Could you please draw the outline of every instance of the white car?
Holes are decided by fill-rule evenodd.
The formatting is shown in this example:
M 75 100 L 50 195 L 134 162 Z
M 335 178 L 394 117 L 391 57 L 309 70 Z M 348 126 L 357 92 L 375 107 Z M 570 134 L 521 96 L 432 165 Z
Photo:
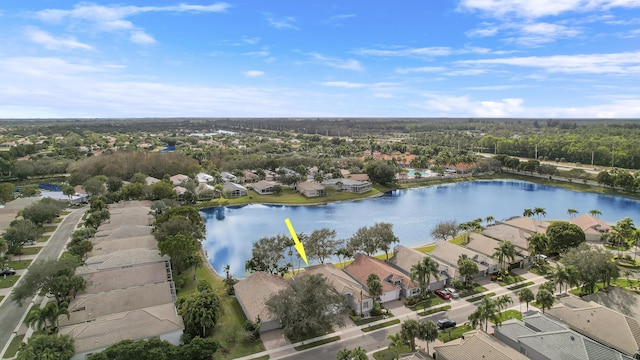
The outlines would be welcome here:
M 459 298 L 459 293 L 453 288 L 445 288 L 446 291 L 450 294 L 452 298 L 456 299 Z

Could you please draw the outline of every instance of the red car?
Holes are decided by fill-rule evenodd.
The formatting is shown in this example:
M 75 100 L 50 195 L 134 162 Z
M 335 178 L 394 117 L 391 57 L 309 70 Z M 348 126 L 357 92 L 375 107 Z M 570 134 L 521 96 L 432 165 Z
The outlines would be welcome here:
M 435 294 L 445 300 L 449 300 L 451 296 L 446 290 L 442 289 L 438 289 L 434 291 Z

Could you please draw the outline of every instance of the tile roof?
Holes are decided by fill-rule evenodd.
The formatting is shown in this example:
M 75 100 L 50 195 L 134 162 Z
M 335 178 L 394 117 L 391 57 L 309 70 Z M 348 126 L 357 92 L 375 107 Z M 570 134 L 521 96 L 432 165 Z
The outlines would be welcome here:
M 169 256 L 161 256 L 157 250 L 149 249 L 128 249 L 98 256 L 91 257 L 86 260 L 84 265 L 76 269 L 76 274 L 80 274 L 99 270 L 103 270 L 128 266 L 160 262 L 164 262 L 169 260 Z
M 286 288 L 288 284 L 282 277 L 264 272 L 256 272 L 251 274 L 234 285 L 235 295 L 238 300 L 242 305 L 245 314 L 249 320 L 256 321 L 258 317 L 263 321 L 275 320 L 275 316 L 270 312 L 265 304 L 269 298 Z
M 429 255 L 450 265 L 457 270 L 457 262 L 460 255 L 465 254 L 471 259 L 477 262 L 479 272 L 487 271 L 488 266 L 479 262 L 484 261 L 488 264 L 496 264 L 496 261 L 484 255 L 470 249 L 462 247 L 447 241 L 440 240 L 436 242 L 436 247 Z
M 96 293 L 118 289 L 122 289 L 131 287 L 157 283 L 166 282 L 168 277 L 167 274 L 166 263 L 155 263 L 116 269 L 88 272 L 82 274 L 86 281 L 87 285 L 83 293 Z
M 443 345 L 438 346 L 434 346 L 434 350 L 437 355 L 436 358 L 445 358 L 449 360 L 476 360 L 480 359 L 503 360 L 524 360 L 528 358 L 494 338 L 481 331 L 476 330 L 464 333 L 464 338 L 457 343 L 453 342 L 449 342 Z
M 610 231 L 610 226 L 604 221 L 589 214 L 582 214 L 580 216 L 570 220 L 570 223 L 574 224 L 580 227 L 585 233 L 594 234 L 599 234 Z
M 492 238 L 485 236 L 481 234 L 473 233 L 469 233 L 469 241 L 464 247 L 468 248 L 477 252 L 485 255 L 489 257 L 492 257 L 495 251 L 499 246 L 501 242 Z M 518 255 L 514 256 L 514 262 L 522 261 L 524 256 Z
M 526 217 L 518 217 L 512 218 L 502 222 L 502 223 L 533 233 L 546 233 L 546 230 L 550 224 L 549 222 L 543 221 L 530 217 Z
M 356 302 L 358 302 L 371 298 L 366 288 L 352 278 L 346 273 L 337 268 L 331 263 L 321 264 L 308 267 L 304 270 L 306 271 L 300 275 L 320 274 L 326 278 L 329 284 L 335 288 L 338 293 L 346 295 L 350 294 Z
M 521 251 L 528 251 L 528 239 L 531 235 L 531 233 L 516 227 L 511 226 L 506 224 L 495 224 L 489 226 L 482 231 L 482 235 L 502 241 L 508 240 L 512 242 L 516 248 L 517 248 Z
M 94 246 L 89 256 L 97 256 L 122 250 L 126 250 L 138 248 L 145 249 L 158 249 L 158 242 L 153 235 L 145 235 L 147 236 L 132 237 L 109 240 L 101 241 L 93 241 Z
M 362 284 L 366 286 L 366 281 L 369 275 L 373 273 L 378 275 L 382 281 L 383 288 L 383 292 L 389 292 L 397 289 L 398 288 L 384 280 L 390 278 L 398 279 L 402 283 L 404 288 L 409 289 L 420 287 L 416 281 L 411 281 L 409 277 L 391 266 L 375 258 L 362 254 L 356 254 L 353 262 L 345 267 L 344 270 L 350 275 Z

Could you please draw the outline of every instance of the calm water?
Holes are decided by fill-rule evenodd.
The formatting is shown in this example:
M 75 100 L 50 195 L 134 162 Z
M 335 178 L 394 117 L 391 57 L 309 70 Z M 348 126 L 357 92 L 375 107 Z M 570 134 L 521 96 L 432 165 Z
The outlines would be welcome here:
M 223 274 L 222 270 L 226 264 L 230 265 L 232 273 L 238 277 L 244 277 L 244 264 L 251 256 L 252 243 L 262 237 L 275 235 L 279 233 L 289 234 L 283 219 L 290 218 L 296 231 L 308 233 L 320 228 L 330 228 L 336 230 L 338 238 L 348 238 L 360 227 L 373 225 L 377 222 L 391 222 L 401 245 L 416 246 L 434 242 L 430 234 L 436 224 L 443 221 L 454 220 L 460 223 L 491 216 L 498 220 L 522 215 L 524 208 L 543 207 L 547 213 L 544 219 L 568 219 L 567 208 L 573 208 L 582 213 L 595 209 L 602 211 L 601 219 L 608 223 L 613 223 L 625 217 L 631 217 L 636 225 L 640 225 L 640 202 L 635 199 L 569 191 L 561 188 L 508 180 L 477 181 L 425 187 L 405 190 L 397 190 L 377 198 L 315 206 L 250 205 L 209 209 L 202 211 L 206 219 L 207 237 L 204 245 L 210 262 L 218 273 Z

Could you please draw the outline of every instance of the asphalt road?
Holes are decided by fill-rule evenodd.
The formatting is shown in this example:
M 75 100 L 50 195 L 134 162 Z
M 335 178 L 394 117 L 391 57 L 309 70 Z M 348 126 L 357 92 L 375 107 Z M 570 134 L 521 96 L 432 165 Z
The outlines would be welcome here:
M 85 207 L 74 211 L 65 218 L 40 252 L 36 262 L 40 262 L 51 259 L 57 259 L 71 235 L 87 208 Z M 24 299 L 23 307 L 14 302 L 11 294 L 4 302 L 0 308 L 0 350 L 3 349 L 28 309 L 33 298 Z

